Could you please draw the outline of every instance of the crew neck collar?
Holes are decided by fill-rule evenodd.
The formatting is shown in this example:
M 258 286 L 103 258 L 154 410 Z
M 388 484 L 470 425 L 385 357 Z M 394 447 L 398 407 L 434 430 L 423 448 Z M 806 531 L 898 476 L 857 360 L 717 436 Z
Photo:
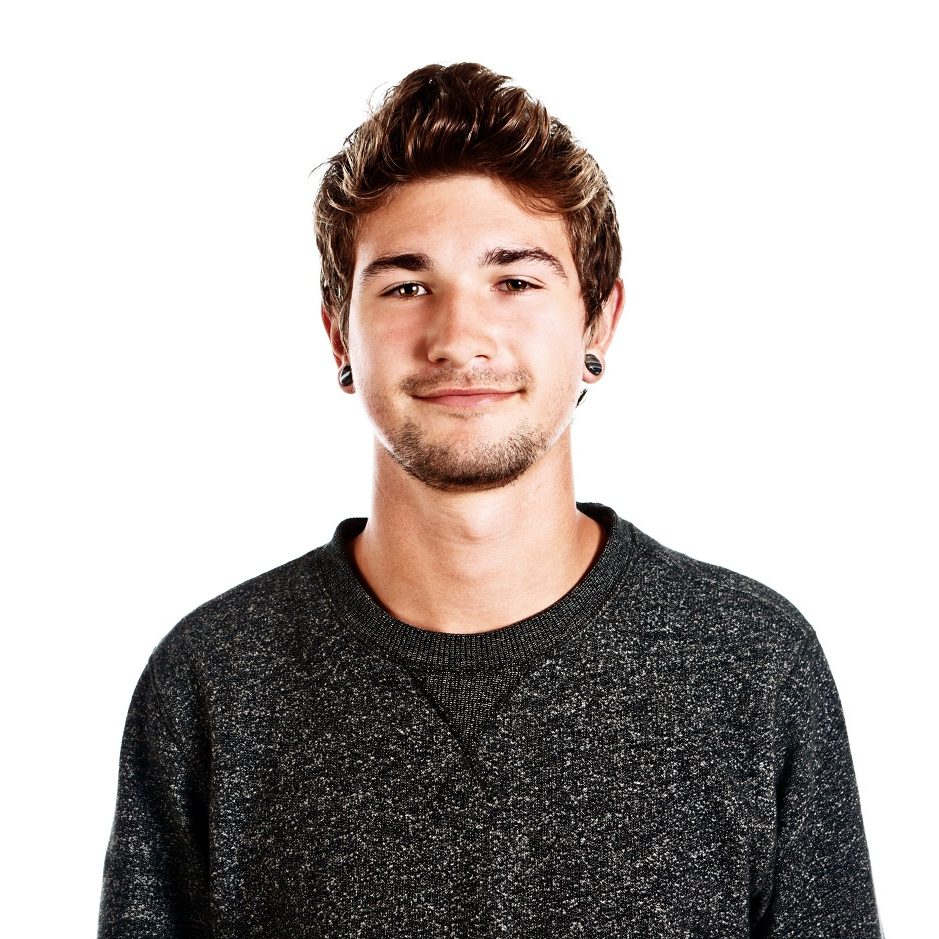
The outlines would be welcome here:
M 339 523 L 331 540 L 317 552 L 318 570 L 331 601 L 344 624 L 362 640 L 393 658 L 419 666 L 462 669 L 522 663 L 568 638 L 593 617 L 625 579 L 634 539 L 632 526 L 604 504 L 577 502 L 578 509 L 600 523 L 606 531 L 606 540 L 596 560 L 577 584 L 548 608 L 521 621 L 484 632 L 467 634 L 448 633 L 424 629 L 395 618 L 374 598 L 362 580 L 350 556 L 349 542 L 365 528 L 367 518 L 348 518 Z

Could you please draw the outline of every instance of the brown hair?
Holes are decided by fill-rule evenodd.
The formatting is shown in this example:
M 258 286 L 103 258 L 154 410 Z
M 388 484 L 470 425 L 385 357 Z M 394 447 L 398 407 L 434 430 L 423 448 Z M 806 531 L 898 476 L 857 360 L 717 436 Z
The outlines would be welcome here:
M 549 115 L 543 105 L 507 79 L 474 62 L 448 66 L 430 65 L 413 71 L 387 93 L 381 105 L 346 139 L 343 149 L 328 162 L 314 207 L 316 242 L 322 259 L 321 284 L 323 302 L 332 317 L 338 317 L 342 337 L 346 341 L 358 219 L 381 206 L 397 187 L 411 180 L 472 171 L 498 178 L 530 209 L 563 215 L 584 301 L 587 329 L 597 320 L 619 274 L 621 251 L 617 221 L 607 179 L 594 159 L 574 138 L 567 127 Z

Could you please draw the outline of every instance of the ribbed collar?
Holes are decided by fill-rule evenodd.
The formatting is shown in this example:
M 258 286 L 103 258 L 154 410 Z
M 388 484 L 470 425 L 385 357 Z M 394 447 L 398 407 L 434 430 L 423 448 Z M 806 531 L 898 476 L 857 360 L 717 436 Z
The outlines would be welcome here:
M 320 576 L 340 619 L 363 640 L 394 658 L 423 666 L 464 669 L 524 662 L 570 636 L 593 617 L 625 580 L 633 550 L 634 528 L 607 506 L 597 503 L 577 503 L 579 510 L 597 520 L 607 532 L 606 541 L 598 557 L 583 577 L 567 594 L 538 614 L 510 625 L 480 633 L 456 634 L 422 629 L 395 618 L 377 602 L 361 579 L 349 555 L 348 542 L 364 529 L 367 518 L 347 518 L 337 526 L 333 539 L 316 552 Z

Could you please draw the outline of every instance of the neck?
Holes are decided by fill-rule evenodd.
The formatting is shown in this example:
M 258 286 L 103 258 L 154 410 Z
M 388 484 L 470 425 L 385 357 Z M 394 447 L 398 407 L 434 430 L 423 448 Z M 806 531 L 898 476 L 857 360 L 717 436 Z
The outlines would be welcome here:
M 599 552 L 604 537 L 600 525 L 575 507 L 569 429 L 535 465 L 509 485 L 478 492 L 450 492 L 433 489 L 407 475 L 377 442 L 372 512 L 363 531 L 352 543 L 352 554 L 360 573 L 375 596 L 394 617 L 420 628 L 458 633 L 481 632 L 505 626 L 538 613 L 567 593 L 582 577 Z

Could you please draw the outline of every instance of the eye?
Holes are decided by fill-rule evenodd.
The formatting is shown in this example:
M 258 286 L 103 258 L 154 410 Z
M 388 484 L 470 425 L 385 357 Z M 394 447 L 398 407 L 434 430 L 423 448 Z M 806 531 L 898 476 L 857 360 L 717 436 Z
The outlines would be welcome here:
M 382 295 L 385 296 L 406 299 L 414 298 L 428 293 L 425 287 L 418 283 L 412 282 L 408 282 L 392 287 Z
M 540 289 L 539 285 L 520 278 L 507 278 L 499 283 L 504 292 L 513 293 L 521 293 L 530 291 Z

